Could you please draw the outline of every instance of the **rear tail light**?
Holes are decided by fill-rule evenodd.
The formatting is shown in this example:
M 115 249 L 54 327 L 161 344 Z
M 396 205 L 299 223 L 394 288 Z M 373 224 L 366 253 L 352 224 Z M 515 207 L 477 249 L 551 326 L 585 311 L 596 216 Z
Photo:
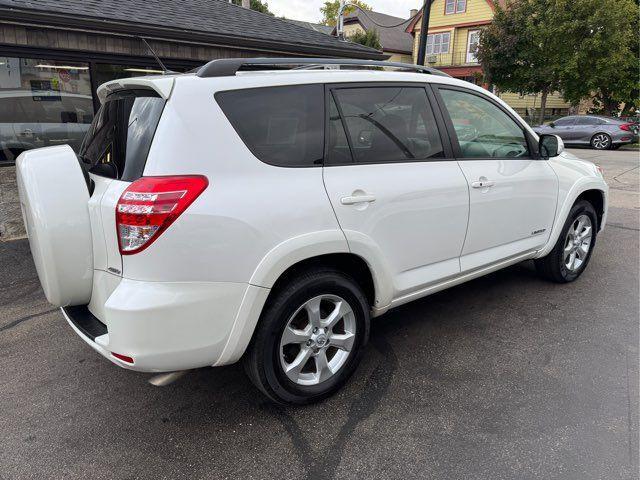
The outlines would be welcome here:
M 208 186 L 208 179 L 203 176 L 166 176 L 162 177 L 143 177 L 129 185 L 122 194 L 116 206 L 116 222 L 120 254 L 127 255 L 138 253 L 146 248 L 162 234 Z
M 627 123 L 619 126 L 620 129 L 626 131 L 632 131 L 632 128 L 633 124 Z

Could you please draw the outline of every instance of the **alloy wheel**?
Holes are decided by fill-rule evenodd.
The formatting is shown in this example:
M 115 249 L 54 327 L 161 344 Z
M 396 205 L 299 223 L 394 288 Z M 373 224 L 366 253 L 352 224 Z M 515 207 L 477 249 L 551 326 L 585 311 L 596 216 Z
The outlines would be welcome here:
M 605 134 L 598 134 L 593 137 L 592 144 L 596 149 L 601 149 L 603 150 L 608 148 L 610 144 L 611 141 L 609 136 Z
M 591 219 L 588 215 L 582 214 L 576 218 L 569 228 L 565 241 L 563 260 L 564 265 L 569 271 L 574 272 L 580 269 L 580 268 L 586 260 L 592 243 L 593 228 Z
M 356 318 L 353 310 L 346 300 L 336 295 L 326 295 L 315 296 L 300 306 L 289 319 L 281 335 L 279 353 L 281 367 L 288 379 L 299 385 L 315 385 L 325 381 L 334 376 L 345 364 L 350 355 L 356 336 Z

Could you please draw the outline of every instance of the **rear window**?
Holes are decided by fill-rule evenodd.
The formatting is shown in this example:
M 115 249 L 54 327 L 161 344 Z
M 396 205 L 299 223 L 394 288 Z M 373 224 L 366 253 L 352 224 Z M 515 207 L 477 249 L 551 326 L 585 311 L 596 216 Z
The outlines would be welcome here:
M 128 90 L 110 94 L 97 113 L 83 141 L 79 156 L 88 167 L 90 172 L 111 178 L 132 181 L 141 178 L 154 134 L 164 108 L 165 100 L 151 90 Z
M 255 156 L 262 161 L 269 164 L 286 167 L 304 167 L 322 164 L 324 141 L 324 87 L 320 85 L 300 85 L 298 86 L 270 87 L 218 92 L 216 99 L 230 122 L 242 140 Z

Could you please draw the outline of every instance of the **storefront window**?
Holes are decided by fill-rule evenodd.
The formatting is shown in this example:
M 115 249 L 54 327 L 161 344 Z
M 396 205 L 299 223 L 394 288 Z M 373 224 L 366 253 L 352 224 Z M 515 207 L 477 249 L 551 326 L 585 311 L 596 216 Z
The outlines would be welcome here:
M 99 63 L 95 65 L 95 75 L 96 85 L 100 85 L 106 82 L 117 79 L 150 75 L 156 75 L 164 73 L 157 67 L 152 67 L 130 66 Z
M 13 161 L 23 150 L 54 145 L 68 144 L 78 152 L 82 140 L 92 121 L 94 112 L 88 64 L 48 60 L 10 57 L 0 57 L 0 163 Z

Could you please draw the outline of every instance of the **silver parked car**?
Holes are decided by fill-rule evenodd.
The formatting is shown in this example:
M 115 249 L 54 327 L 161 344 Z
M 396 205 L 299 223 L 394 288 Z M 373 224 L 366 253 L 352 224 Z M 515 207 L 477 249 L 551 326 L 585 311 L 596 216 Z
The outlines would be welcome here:
M 94 116 L 94 104 L 91 96 L 50 90 L 24 90 L 0 90 L 0 162 L 13 161 L 23 151 L 47 146 L 68 144 L 77 152 L 84 136 L 89 128 Z
M 577 115 L 564 117 L 545 125 L 533 127 L 537 134 L 554 134 L 560 136 L 566 145 L 577 145 L 590 146 L 595 149 L 605 150 L 610 148 L 615 149 L 625 144 L 638 142 L 638 124 L 621 120 L 616 118 L 592 115 Z

